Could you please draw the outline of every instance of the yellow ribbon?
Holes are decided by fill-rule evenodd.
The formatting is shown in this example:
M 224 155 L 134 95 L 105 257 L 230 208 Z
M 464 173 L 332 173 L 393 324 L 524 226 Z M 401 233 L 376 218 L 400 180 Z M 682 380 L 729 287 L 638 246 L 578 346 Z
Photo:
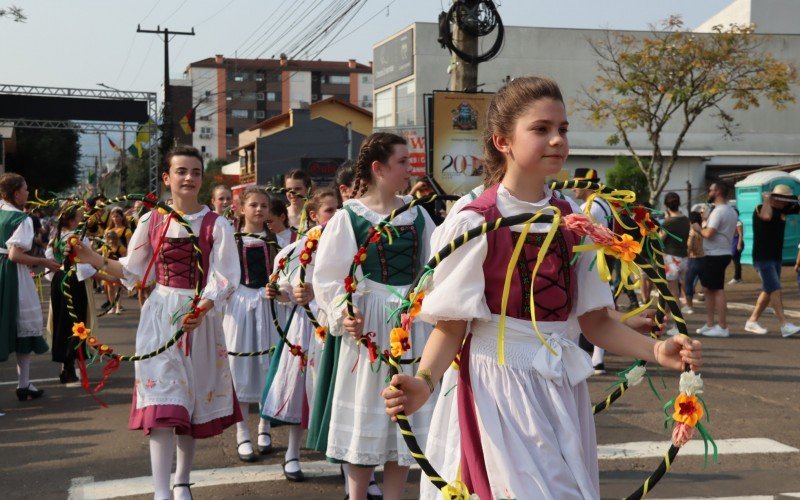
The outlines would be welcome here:
M 553 221 L 549 230 L 541 246 L 537 255 L 537 261 L 533 270 L 531 278 L 530 299 L 531 321 L 537 337 L 540 341 L 553 355 L 558 356 L 555 350 L 549 345 L 544 337 L 538 329 L 535 312 L 535 304 L 534 291 L 535 279 L 539 268 L 544 259 L 552 241 L 559 228 L 561 217 L 561 211 L 555 206 L 549 208 L 553 210 Z M 538 218 L 541 209 L 536 216 Z
M 523 227 L 522 231 L 516 244 L 506 272 L 506 276 L 501 301 L 501 308 L 498 331 L 498 363 L 500 366 L 504 365 L 504 332 L 506 321 L 506 313 L 508 300 L 510 293 L 511 282 L 518 258 L 524 245 L 526 238 L 531 226 L 530 220 Z M 533 309 L 530 314 L 534 316 Z
M 588 214 L 592 203 L 596 197 L 599 197 L 607 202 L 608 205 L 615 220 L 626 230 L 632 230 L 636 227 L 628 227 L 621 219 L 618 212 L 614 207 L 614 203 L 629 204 L 636 202 L 636 196 L 634 192 L 630 190 L 624 190 L 616 189 L 608 193 L 604 193 L 600 192 L 604 186 L 600 185 L 599 190 L 594 192 L 587 198 L 586 207 L 584 211 Z

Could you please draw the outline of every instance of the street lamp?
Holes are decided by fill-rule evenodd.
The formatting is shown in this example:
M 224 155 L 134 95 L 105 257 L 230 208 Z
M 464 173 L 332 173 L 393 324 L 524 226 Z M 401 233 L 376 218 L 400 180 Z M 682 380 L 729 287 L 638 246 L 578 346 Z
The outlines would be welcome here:
M 121 90 L 105 84 L 105 83 L 100 82 L 96 84 L 96 85 L 107 89 L 119 92 L 121 92 Z

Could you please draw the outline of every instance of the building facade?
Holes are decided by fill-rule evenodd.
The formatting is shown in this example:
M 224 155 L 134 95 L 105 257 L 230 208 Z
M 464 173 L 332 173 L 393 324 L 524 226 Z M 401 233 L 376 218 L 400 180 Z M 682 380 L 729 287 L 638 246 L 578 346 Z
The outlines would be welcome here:
M 495 92 L 510 78 L 533 74 L 551 77 L 558 82 L 565 97 L 570 124 L 569 134 L 571 153 L 566 166 L 568 173 L 579 167 L 592 167 L 603 173 L 614 165 L 615 156 L 629 154 L 624 148 L 609 146 L 606 141 L 615 132 L 610 124 L 595 126 L 575 107 L 575 99 L 582 97 L 582 89 L 592 85 L 597 75 L 597 57 L 588 41 L 605 37 L 605 30 L 506 26 L 506 41 L 498 57 L 479 66 L 478 81 L 480 91 Z M 742 169 L 746 170 L 800 161 L 797 139 L 800 135 L 800 103 L 791 104 L 780 112 L 763 100 L 761 106 L 747 111 L 734 111 L 733 115 L 738 124 L 737 135 L 733 140 L 724 138 L 711 111 L 701 116 L 691 129 L 665 191 L 674 190 L 694 196 L 700 195 L 707 178 Z M 424 96 L 438 90 L 448 90 L 451 55 L 438 44 L 438 25 L 434 23 L 415 23 L 374 46 L 374 123 L 376 130 L 410 131 L 418 137 L 426 136 Z M 796 19 L 800 13 L 800 3 L 787 0 L 737 0 L 732 7 L 702 24 L 704 32 L 714 25 L 732 21 L 741 23 L 759 21 L 756 32 L 765 35 L 761 49 L 800 68 L 800 25 L 795 24 L 790 31 L 785 22 L 773 18 Z M 635 131 L 630 134 L 635 148 L 645 154 L 650 150 L 645 132 Z M 674 126 L 664 136 L 661 144 L 669 147 L 678 135 Z M 650 32 L 624 31 L 628 36 L 645 37 Z M 800 89 L 794 91 L 800 97 Z
M 217 56 L 192 63 L 186 68 L 185 79 L 191 83 L 193 105 L 195 109 L 195 129 L 192 142 L 208 159 L 220 157 L 233 161 L 238 158 L 230 151 L 238 147 L 238 138 L 240 133 L 265 120 L 331 97 L 337 98 L 368 110 L 372 108 L 372 67 L 354 61 L 308 61 L 281 59 L 233 59 Z

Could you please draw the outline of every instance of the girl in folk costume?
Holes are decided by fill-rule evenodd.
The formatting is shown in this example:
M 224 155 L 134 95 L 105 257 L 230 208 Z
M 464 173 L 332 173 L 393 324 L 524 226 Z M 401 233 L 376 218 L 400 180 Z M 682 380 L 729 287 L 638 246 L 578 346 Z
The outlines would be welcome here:
M 590 357 L 576 345 L 581 330 L 591 342 L 613 352 L 678 369 L 688 362 L 694 370 L 701 365 L 700 343 L 681 336 L 657 342 L 628 328 L 608 315 L 614 304 L 610 288 L 591 267 L 593 256 L 582 252 L 571 267 L 576 233 L 558 228 L 532 284 L 532 269 L 550 224 L 534 224 L 522 247 L 511 281 L 504 330 L 500 315 L 507 270 L 522 227 L 496 230 L 466 243 L 437 266 L 419 317 L 436 325 L 426 345 L 416 376 L 397 374 L 383 392 L 388 414 L 414 414 L 431 399 L 438 399 L 425 453 L 443 477 L 458 478 L 482 499 L 599 498 L 599 478 L 594 423 L 586 380 L 593 373 Z M 574 202 L 556 199 L 544 180 L 561 169 L 568 154 L 566 111 L 557 83 L 544 78 L 524 77 L 513 80 L 495 95 L 488 109 L 484 148 L 487 190 L 439 228 L 431 244 L 435 251 L 470 229 L 500 217 L 557 207 L 563 215 L 580 211 Z M 456 384 L 455 393 L 431 398 L 433 389 L 460 351 L 459 374 L 448 371 L 447 389 Z M 442 494 L 425 479 L 420 490 L 423 498 L 438 498 Z M 533 313 L 548 346 L 539 341 L 530 320 Z M 535 296 L 535 311 L 530 310 L 531 289 Z
M 319 322 L 325 324 L 315 303 L 311 281 L 313 274 L 313 264 L 306 265 L 305 283 L 301 286 L 299 282 L 300 275 L 299 266 L 301 262 L 313 262 L 312 253 L 316 246 L 325 224 L 332 218 L 338 207 L 338 201 L 333 191 L 325 189 L 316 192 L 306 207 L 311 221 L 318 225 L 301 238 L 278 253 L 275 266 L 278 273 L 277 287 L 268 287 L 267 296 L 284 303 L 294 302 L 297 306 L 290 315 L 289 326 L 286 331 L 286 338 L 295 348 L 290 348 L 282 341 L 277 344 L 280 349 L 274 358 L 263 395 L 262 414 L 276 422 L 291 425 L 284 465 L 284 473 L 287 479 L 293 481 L 303 481 L 304 477 L 299 462 L 302 429 L 308 427 L 309 398 L 313 393 L 314 373 L 319 349 L 326 332 L 316 330 L 302 307 L 308 305 Z
M 102 255 L 107 259 L 117 261 L 127 255 L 127 249 L 123 244 L 117 232 L 110 228 L 105 234 L 105 243 L 102 248 Z M 120 286 L 119 280 L 109 277 L 103 280 L 103 282 L 110 307 L 114 310 L 115 314 L 120 314 L 122 310 L 121 302 L 118 293 Z
M 299 169 L 295 169 L 287 173 L 284 180 L 284 187 L 293 192 L 285 194 L 289 203 L 288 208 L 289 226 L 302 235 L 309 227 L 306 211 L 304 208 L 305 198 L 311 193 L 313 185 L 311 178 L 307 172 Z
M 372 471 L 376 465 L 384 464 L 384 495 L 390 499 L 400 498 L 413 459 L 396 426 L 382 415 L 384 410 L 380 391 L 384 384 L 388 365 L 372 366 L 362 338 L 366 336 L 382 348 L 390 345 L 388 320 L 392 311 L 402 304 L 397 294 L 403 294 L 421 269 L 428 254 L 430 237 L 434 227 L 426 212 L 416 207 L 402 213 L 392 221 L 391 236 L 384 233 L 370 246 L 357 276 L 358 287 L 353 296 L 355 317 L 349 317 L 342 298 L 345 293 L 344 279 L 348 274 L 359 244 L 367 239 L 373 226 L 410 200 L 399 197 L 394 193 L 406 189 L 409 177 L 408 150 L 405 139 L 394 134 L 376 133 L 366 138 L 362 144 L 356 167 L 355 194 L 331 220 L 321 238 L 315 261 L 314 289 L 319 306 L 327 311 L 331 335 L 342 336 L 338 362 L 334 376 L 326 454 L 330 460 L 351 464 L 347 470 L 349 498 L 362 500 L 366 497 Z M 409 357 L 420 355 L 428 330 L 420 323 L 413 327 Z M 421 437 L 426 436 L 432 404 L 423 408 L 413 422 Z
M 143 306 L 136 339 L 136 352 L 145 353 L 163 346 L 179 327 L 171 318 L 179 318 L 186 333 L 177 344 L 155 357 L 135 363 L 136 377 L 129 429 L 140 429 L 150 436 L 150 453 L 156 499 L 169 498 L 170 471 L 177 433 L 177 468 L 173 490 L 175 498 L 190 498 L 189 477 L 195 451 L 195 439 L 215 436 L 242 419 L 233 388 L 222 329 L 222 317 L 226 301 L 239 283 L 240 269 L 231 225 L 197 200 L 203 173 L 202 156 L 194 147 L 177 146 L 166 157 L 167 171 L 162 174 L 164 184 L 170 188 L 174 207 L 191 226 L 202 254 L 202 275 L 196 271 L 195 253 L 185 228 L 155 209 L 144 216 L 131 240 L 129 255 L 118 262 L 110 261 L 80 244 L 75 247 L 78 258 L 119 278 L 130 288 L 137 280 L 144 282 L 151 267 L 156 271 L 157 285 Z M 193 305 L 194 288 L 200 278 L 203 290 L 197 306 Z
M 0 175 L 0 238 L 0 361 L 6 361 L 12 352 L 16 354 L 18 377 L 17 396 L 20 401 L 41 397 L 43 393 L 30 382 L 30 369 L 31 353 L 41 354 L 47 351 L 48 347 L 42 336 L 43 324 L 41 305 L 34 281 L 31 275 L 31 266 L 41 265 L 51 272 L 57 271 L 60 267 L 59 263 L 49 258 L 36 257 L 26 254 L 32 248 L 34 237 L 33 222 L 22 210 L 28 198 L 28 189 L 25 179 L 18 174 L 7 173 Z
M 78 263 L 74 272 L 68 278 L 66 272 L 69 262 L 64 251 L 68 238 L 74 234 L 84 214 L 82 203 L 67 201 L 61 207 L 53 237 L 46 251 L 46 256 L 65 265 L 52 275 L 50 291 L 50 314 L 48 325 L 53 336 L 52 343 L 52 360 L 63 365 L 58 379 L 63 384 L 74 384 L 78 382 L 75 368 L 76 344 L 77 338 L 73 336 L 72 327 L 76 321 L 70 316 L 67 304 L 67 300 L 63 292 L 65 280 L 69 280 L 69 288 L 72 295 L 72 306 L 78 322 L 82 322 L 91 330 L 95 327 L 94 298 L 92 278 L 98 273 L 90 264 Z M 88 238 L 84 243 L 89 244 Z
M 217 214 L 228 219 L 231 217 L 231 208 L 233 197 L 231 189 L 227 186 L 223 184 L 218 184 L 212 188 L 211 195 L 211 209 Z
M 266 223 L 269 230 L 275 235 L 279 248 L 285 248 L 296 241 L 297 237 L 297 232 L 294 228 L 290 226 L 288 212 L 287 208 L 283 201 L 275 199 L 270 202 L 269 216 Z
M 113 230 L 119 238 L 122 246 L 127 247 L 133 232 L 131 228 L 129 220 L 121 207 L 116 207 L 111 210 L 110 217 L 110 224 L 106 232 Z
M 228 303 L 223 321 L 223 328 L 228 350 L 235 352 L 256 352 L 268 349 L 279 340 L 271 320 L 265 290 L 277 250 L 273 235 L 266 228 L 266 222 L 269 212 L 269 197 L 263 189 L 251 186 L 242 192 L 239 199 L 242 222 L 238 224 L 244 234 L 236 237 L 241 273 L 240 283 Z M 256 459 L 248 427 L 247 417 L 251 403 L 260 403 L 264 385 L 270 363 L 270 355 L 243 357 L 229 356 L 230 368 L 243 420 L 237 424 L 237 453 L 242 461 L 251 462 Z M 270 422 L 262 416 L 258 428 L 258 449 L 261 454 L 268 454 L 271 450 Z

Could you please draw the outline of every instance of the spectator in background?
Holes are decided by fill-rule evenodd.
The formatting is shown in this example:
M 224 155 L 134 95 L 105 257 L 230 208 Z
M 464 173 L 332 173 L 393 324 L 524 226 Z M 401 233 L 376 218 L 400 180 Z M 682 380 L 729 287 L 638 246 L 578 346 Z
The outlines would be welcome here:
M 353 183 L 355 179 L 355 162 L 352 160 L 347 160 L 339 166 L 333 179 L 331 187 L 337 194 L 339 207 L 343 206 L 343 202 L 351 198 L 353 193 Z
M 428 213 L 434 223 L 438 226 L 444 221 L 445 208 L 443 202 L 438 200 L 431 203 L 427 203 L 422 206 Z M 435 192 L 428 180 L 423 178 L 414 184 L 414 185 L 408 193 L 415 198 L 421 198 L 435 194 Z
M 700 281 L 703 287 L 706 306 L 706 324 L 697 329 L 697 333 L 711 337 L 728 337 L 730 334 L 727 323 L 727 299 L 724 291 L 725 277 L 725 271 L 732 259 L 732 240 L 736 230 L 736 223 L 738 219 L 735 211 L 728 203 L 730 188 L 728 184 L 721 180 L 713 183 L 709 188 L 709 200 L 714 206 L 703 228 L 694 223 L 693 228 L 703 237 L 703 248 L 705 255 L 703 259 Z
M 232 203 L 232 191 L 227 185 L 219 184 L 212 188 L 210 201 L 212 210 L 219 215 L 226 217 L 229 216 L 230 209 L 229 208 Z
M 693 314 L 693 298 L 697 281 L 699 280 L 704 255 L 703 248 L 703 239 L 699 232 L 695 231 L 694 227 L 699 227 L 702 223 L 702 217 L 700 212 L 692 212 L 689 214 L 690 230 L 687 242 L 687 253 L 688 259 L 686 272 L 683 283 L 686 306 L 682 311 L 686 315 Z
M 727 283 L 730 285 L 737 284 L 742 282 L 742 275 L 741 256 L 744 248 L 743 229 L 742 221 L 737 219 L 736 234 L 735 232 L 732 244 L 732 258 L 734 266 L 734 277 Z M 740 216 L 738 209 L 734 208 L 738 216 Z
M 662 227 L 661 235 L 664 245 L 664 258 L 667 284 L 672 296 L 677 299 L 680 294 L 679 281 L 683 280 L 688 263 L 688 254 L 687 247 L 690 230 L 690 219 L 680 212 L 680 196 L 674 192 L 670 192 L 665 195 L 664 203 L 666 208 L 665 217 Z M 678 331 L 674 324 L 665 332 L 669 335 L 676 335 Z
M 781 334 L 785 338 L 800 332 L 800 328 L 786 320 L 783 309 L 780 280 L 786 216 L 800 213 L 800 206 L 790 187 L 783 184 L 777 184 L 771 193 L 763 193 L 763 203 L 755 208 L 753 215 L 753 264 L 762 282 L 762 290 L 757 299 L 755 307 L 745 325 L 745 331 L 757 334 L 765 334 L 769 331 L 758 323 L 758 319 L 767 306 L 771 304 L 781 324 Z

